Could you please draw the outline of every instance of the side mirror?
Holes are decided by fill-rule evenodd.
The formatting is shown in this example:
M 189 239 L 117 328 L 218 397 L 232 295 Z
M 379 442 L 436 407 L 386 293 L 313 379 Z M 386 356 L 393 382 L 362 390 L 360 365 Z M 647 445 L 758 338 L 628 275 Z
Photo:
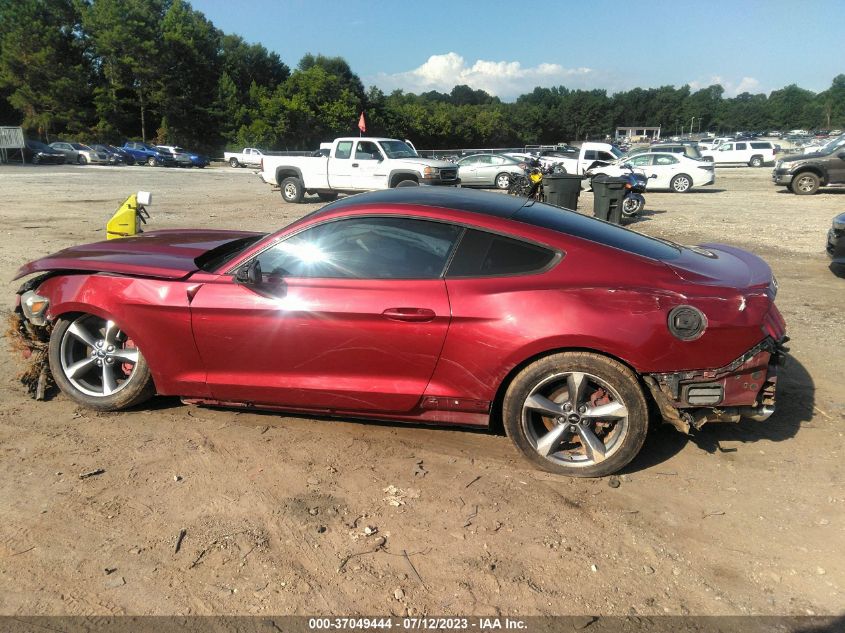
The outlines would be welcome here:
M 653 174 L 649 176 L 649 179 L 654 179 L 658 178 L 658 176 L 657 174 Z
M 254 259 L 246 266 L 239 269 L 236 275 L 236 280 L 240 283 L 256 286 L 261 284 L 263 279 L 260 263 L 258 259 Z

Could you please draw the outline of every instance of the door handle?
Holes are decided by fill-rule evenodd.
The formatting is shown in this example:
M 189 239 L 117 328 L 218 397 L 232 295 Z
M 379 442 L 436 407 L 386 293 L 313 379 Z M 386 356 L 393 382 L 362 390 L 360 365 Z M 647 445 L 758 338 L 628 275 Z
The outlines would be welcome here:
M 352 165 L 351 166 L 356 168 L 360 166 L 359 165 L 358 163 L 352 163 Z
M 381 315 L 391 320 L 414 322 L 428 322 L 433 320 L 436 316 L 435 311 L 425 308 L 388 308 Z

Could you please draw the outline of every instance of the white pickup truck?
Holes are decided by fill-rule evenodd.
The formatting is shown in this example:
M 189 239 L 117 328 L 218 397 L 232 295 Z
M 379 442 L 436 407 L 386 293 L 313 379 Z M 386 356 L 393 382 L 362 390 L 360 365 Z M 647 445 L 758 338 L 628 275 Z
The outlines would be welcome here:
M 230 166 L 234 168 L 246 166 L 259 166 L 265 155 L 260 149 L 247 147 L 243 149 L 243 151 L 238 153 L 232 152 L 224 152 L 224 159 Z
M 279 187 L 284 201 L 298 204 L 306 193 L 316 193 L 323 201 L 334 200 L 339 193 L 350 193 L 412 185 L 456 185 L 460 183 L 457 164 L 419 157 L 415 149 L 405 142 L 397 139 L 364 137 L 347 137 L 334 139 L 327 156 L 265 156 L 262 162 L 260 176 L 264 182 Z

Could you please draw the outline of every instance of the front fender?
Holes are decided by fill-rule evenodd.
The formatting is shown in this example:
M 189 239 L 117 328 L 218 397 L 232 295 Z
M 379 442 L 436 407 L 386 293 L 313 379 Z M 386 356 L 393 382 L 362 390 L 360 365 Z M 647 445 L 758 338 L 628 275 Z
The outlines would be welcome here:
M 188 294 L 197 285 L 186 281 L 171 281 L 98 274 L 62 274 L 48 279 L 39 286 L 37 292 L 51 301 L 47 316 L 50 322 L 73 313 L 88 313 L 116 322 L 142 352 L 150 368 L 158 394 L 166 395 L 210 397 L 206 382 L 206 372 L 194 342 Z

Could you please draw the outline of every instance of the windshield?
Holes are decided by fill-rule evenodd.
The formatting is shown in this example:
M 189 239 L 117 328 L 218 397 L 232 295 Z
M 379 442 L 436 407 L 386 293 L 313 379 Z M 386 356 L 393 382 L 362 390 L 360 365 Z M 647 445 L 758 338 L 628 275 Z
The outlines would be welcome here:
M 827 154 L 834 152 L 837 149 L 845 144 L 845 136 L 841 136 L 832 140 L 818 150 L 820 153 Z
M 53 149 L 43 143 L 36 141 L 26 141 L 26 145 L 31 149 L 36 149 L 42 151 L 50 151 Z
M 93 149 L 86 145 L 77 143 L 72 143 L 71 145 L 73 149 L 78 150 L 89 151 Z
M 379 141 L 382 148 L 389 158 L 393 159 L 400 158 L 415 158 L 419 155 L 409 146 L 405 142 L 396 140 Z

